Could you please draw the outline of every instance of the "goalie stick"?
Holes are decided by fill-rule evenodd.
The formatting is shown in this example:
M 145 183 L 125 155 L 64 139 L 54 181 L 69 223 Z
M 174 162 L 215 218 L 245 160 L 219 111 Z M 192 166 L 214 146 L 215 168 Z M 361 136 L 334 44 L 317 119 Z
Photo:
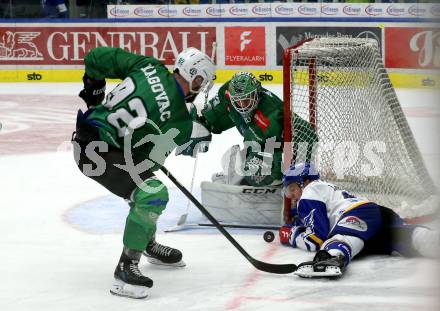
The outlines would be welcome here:
M 191 203 L 192 202 L 188 199 L 187 207 L 186 208 L 186 212 L 180 216 L 175 227 L 165 230 L 165 232 L 168 232 L 180 230 L 186 223 L 187 218 L 188 216 Z M 192 194 L 193 189 L 195 176 L 197 165 L 198 159 L 198 155 L 196 155 L 193 168 L 193 173 L 191 181 L 190 190 Z
M 163 166 L 161 166 L 161 170 L 179 189 L 196 206 L 214 225 L 231 243 L 235 247 L 256 269 L 270 273 L 281 274 L 286 274 L 291 273 L 297 270 L 297 266 L 294 264 L 272 264 L 260 261 L 254 258 L 247 253 L 244 249 L 228 232 L 205 208 L 171 173 Z
M 187 218 L 189 214 L 190 205 L 191 201 L 189 199 L 188 201 L 185 213 L 182 214 L 179 218 L 175 226 L 167 229 L 166 228 L 165 232 L 172 232 L 182 230 L 186 228 L 186 227 L 190 227 L 193 225 L 190 225 L 186 224 Z M 193 189 L 195 176 L 196 172 L 198 158 L 198 154 L 196 154 L 195 162 L 194 163 L 192 176 L 190 190 L 192 194 Z M 215 60 L 217 44 L 215 41 L 212 45 L 212 50 L 211 59 L 214 63 Z M 206 105 L 208 101 L 209 92 L 206 92 L 204 100 L 204 104 Z

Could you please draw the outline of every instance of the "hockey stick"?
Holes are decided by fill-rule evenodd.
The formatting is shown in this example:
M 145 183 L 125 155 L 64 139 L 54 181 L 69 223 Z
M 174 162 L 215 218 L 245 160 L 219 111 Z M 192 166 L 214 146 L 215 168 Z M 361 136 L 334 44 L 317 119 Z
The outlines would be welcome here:
M 183 229 L 187 219 L 189 213 L 190 205 L 191 202 L 188 198 L 188 203 L 187 205 L 186 212 L 180 216 L 175 226 L 164 231 L 166 232 L 170 232 L 177 231 Z M 194 181 L 196 172 L 198 157 L 196 153 L 195 163 L 194 161 L 193 171 L 190 188 L 190 192 L 192 193 L 193 191 Z M 214 40 L 212 47 L 211 59 L 214 63 L 216 52 L 217 44 Z M 206 105 L 208 101 L 209 92 L 205 92 L 204 104 Z
M 189 213 L 189 209 L 191 204 L 191 202 L 188 198 L 188 201 L 186 211 L 185 213 L 181 215 L 177 223 L 177 226 L 181 226 L 185 224 Z M 190 190 L 192 194 L 193 189 L 195 176 L 197 165 L 198 160 L 198 156 L 196 155 L 193 168 L 193 173 L 191 181 Z
M 278 231 L 280 227 L 279 226 L 261 225 L 246 225 L 234 224 L 220 223 L 220 224 L 223 228 L 240 229 L 262 230 L 269 230 Z M 189 229 L 203 229 L 216 227 L 214 224 L 210 223 L 200 223 L 196 224 L 185 224 L 178 226 L 173 227 L 169 229 L 164 230 L 165 233 Z
M 166 232 L 173 232 L 185 229 L 186 225 L 187 218 L 189 214 L 189 210 L 191 205 L 191 201 L 192 200 L 188 199 L 187 208 L 186 207 L 186 212 L 181 215 L 178 220 L 175 226 L 174 226 L 163 231 Z M 190 188 L 191 194 L 193 190 L 195 176 L 197 165 L 198 160 L 198 156 L 196 155 L 195 161 L 193 167 L 193 171 Z
M 230 224 L 225 224 L 221 223 L 220 225 L 224 228 L 243 229 L 252 229 L 271 230 L 279 230 L 280 228 L 279 226 L 259 225 L 250 225 Z M 215 225 L 213 224 L 204 223 L 200 223 L 196 225 L 202 227 L 215 227 Z
M 254 267 L 259 270 L 271 273 L 282 274 L 287 274 L 296 271 L 297 267 L 295 264 L 272 264 L 260 261 L 254 258 L 247 253 L 244 249 L 224 228 L 206 209 L 183 185 L 179 183 L 175 177 L 163 166 L 161 166 L 161 170 L 191 201 L 215 226 L 233 245 Z

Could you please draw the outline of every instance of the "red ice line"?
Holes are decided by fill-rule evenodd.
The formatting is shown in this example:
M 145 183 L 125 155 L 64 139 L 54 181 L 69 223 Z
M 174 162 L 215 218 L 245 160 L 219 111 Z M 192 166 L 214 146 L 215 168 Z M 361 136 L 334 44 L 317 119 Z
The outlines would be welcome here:
M 244 283 L 238 291 L 237 295 L 231 299 L 231 301 L 226 304 L 226 310 L 233 310 L 239 308 L 244 300 L 249 299 L 249 297 L 244 294 L 253 286 L 257 283 L 260 278 L 261 274 L 258 270 L 254 270 L 247 278 Z M 274 256 L 280 246 L 273 242 L 268 250 L 264 255 L 262 261 L 268 261 Z M 271 299 L 268 296 L 267 299 Z

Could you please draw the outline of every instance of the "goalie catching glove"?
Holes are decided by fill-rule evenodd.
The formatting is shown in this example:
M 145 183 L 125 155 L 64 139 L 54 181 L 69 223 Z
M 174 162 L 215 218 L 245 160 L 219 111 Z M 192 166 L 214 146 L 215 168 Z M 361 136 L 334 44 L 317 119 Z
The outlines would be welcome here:
M 85 73 L 83 77 L 83 81 L 84 87 L 81 91 L 78 96 L 83 99 L 86 104 L 88 108 L 93 108 L 98 105 L 101 104 L 105 97 L 106 81 L 104 80 L 97 80 L 90 77 Z

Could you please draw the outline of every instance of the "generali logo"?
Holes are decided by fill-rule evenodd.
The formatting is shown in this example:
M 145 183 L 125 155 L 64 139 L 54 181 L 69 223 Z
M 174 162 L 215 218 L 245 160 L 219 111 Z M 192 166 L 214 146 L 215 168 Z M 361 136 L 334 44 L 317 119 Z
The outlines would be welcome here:
M 196 16 L 200 16 L 202 12 L 201 9 L 199 9 L 195 7 L 185 7 L 184 9 L 183 7 L 182 13 L 187 16 L 192 16 L 192 17 Z
M 238 16 L 243 16 L 248 14 L 248 9 L 246 7 L 232 6 L 231 8 L 230 6 L 229 12 L 231 15 Z
M 34 39 L 40 36 L 41 32 L 18 32 L 6 31 L 0 38 L 0 59 L 13 60 L 43 60 L 43 54 L 39 51 Z
M 347 15 L 353 16 L 357 16 L 360 15 L 362 10 L 361 7 L 352 5 L 347 5 L 343 7 L 343 12 Z
M 365 9 L 366 14 L 372 16 L 378 16 L 383 15 L 384 11 L 382 7 L 377 7 L 373 5 L 368 5 Z
M 302 15 L 308 15 L 308 16 L 312 15 L 316 15 L 318 12 L 317 8 L 313 6 L 306 5 L 302 5 L 298 7 L 298 13 Z
M 409 47 L 412 52 L 418 53 L 418 64 L 422 67 L 427 67 L 431 65 L 437 68 L 440 67 L 440 31 L 435 32 L 431 30 L 419 32 L 412 36 L 409 43 Z
M 406 12 L 405 8 L 401 7 L 393 6 L 394 5 L 387 7 L 387 12 L 389 15 L 396 16 L 401 16 L 405 14 Z
M 333 15 L 337 15 L 339 12 L 339 8 L 337 7 L 332 6 L 328 5 L 323 5 L 321 8 L 321 10 L 322 14 L 331 16 Z
M 135 7 L 134 14 L 137 16 L 146 17 L 153 16 L 154 14 L 154 10 L 146 7 L 137 7 L 136 9 Z
M 428 9 L 419 7 L 416 5 L 414 5 L 410 7 L 409 6 L 408 13 L 411 15 L 419 17 L 420 16 L 425 16 L 427 14 L 427 10 Z
M 83 64 L 85 54 L 92 48 L 100 46 L 109 46 L 122 48 L 141 55 L 149 55 L 162 61 L 168 65 L 173 64 L 175 58 L 179 51 L 191 46 L 198 48 L 203 52 L 209 55 L 211 54 L 211 47 L 216 37 L 215 27 L 167 27 L 147 26 L 143 27 L 135 26 L 120 26 L 104 27 L 55 25 L 49 28 L 43 26 L 21 27 L 19 33 L 14 26 L 0 28 L 0 58 L 2 64 L 41 64 L 72 65 Z M 259 37 L 264 37 L 264 33 Z M 263 54 L 265 52 L 263 44 Z
M 217 7 L 209 7 L 206 9 L 206 13 L 211 16 L 219 17 L 223 15 L 225 13 L 225 9 Z
M 275 7 L 275 11 L 277 14 L 289 16 L 287 15 L 294 15 L 294 8 L 292 7 L 287 7 L 283 5 L 279 5 Z
M 130 14 L 130 10 L 127 8 L 117 7 L 115 7 L 111 9 L 109 13 L 110 13 L 110 15 L 117 17 L 124 17 L 129 15 Z
M 252 12 L 257 15 L 265 16 L 270 15 L 271 11 L 271 9 L 270 7 L 266 7 L 261 5 L 257 5 L 252 8 Z

